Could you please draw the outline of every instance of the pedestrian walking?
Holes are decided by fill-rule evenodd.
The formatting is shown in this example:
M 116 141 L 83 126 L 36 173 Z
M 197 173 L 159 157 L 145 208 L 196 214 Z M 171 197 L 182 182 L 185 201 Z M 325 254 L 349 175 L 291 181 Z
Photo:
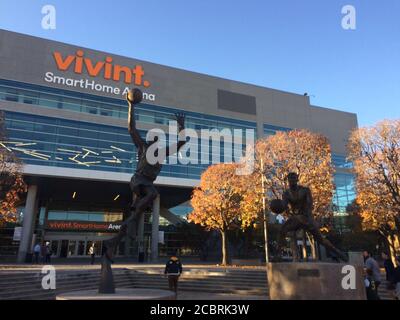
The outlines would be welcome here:
M 172 291 L 177 295 L 178 283 L 179 278 L 182 273 L 182 265 L 179 259 L 174 255 L 169 260 L 166 264 L 164 274 L 166 274 L 168 278 L 169 288 Z
M 91 265 L 93 265 L 95 260 L 95 245 L 94 243 L 90 246 L 89 250 L 89 254 L 91 257 Z
M 379 299 L 378 289 L 381 282 L 380 268 L 378 263 L 377 262 L 371 255 L 369 251 L 365 250 L 363 253 L 364 259 L 365 268 L 367 273 L 367 275 L 371 274 L 370 276 L 373 281 L 374 285 L 376 288 L 376 295 L 377 293 Z
M 387 252 L 382 252 L 381 256 L 383 260 L 383 264 L 386 272 L 386 279 L 388 283 L 388 288 L 386 289 L 393 290 L 395 285 L 394 282 L 394 276 L 395 268 L 393 263 L 390 257 Z
M 400 257 L 396 257 L 397 266 L 394 270 L 393 280 L 394 286 L 394 295 L 396 300 L 400 300 Z
M 50 242 L 46 242 L 46 246 L 45 259 L 45 263 L 49 263 L 50 265 L 51 261 L 51 257 L 52 253 L 50 245 Z
M 39 264 L 39 258 L 41 250 L 41 248 L 40 243 L 36 243 L 36 245 L 34 247 L 34 258 L 35 258 L 34 262 L 37 264 Z
M 44 242 L 41 246 L 41 250 L 40 254 L 42 263 L 45 264 L 46 262 L 46 258 L 47 248 L 45 243 Z
M 366 276 L 364 281 L 365 283 L 366 290 L 367 300 L 380 300 L 377 289 L 376 283 L 374 279 L 373 272 L 371 269 L 367 269 L 366 272 Z

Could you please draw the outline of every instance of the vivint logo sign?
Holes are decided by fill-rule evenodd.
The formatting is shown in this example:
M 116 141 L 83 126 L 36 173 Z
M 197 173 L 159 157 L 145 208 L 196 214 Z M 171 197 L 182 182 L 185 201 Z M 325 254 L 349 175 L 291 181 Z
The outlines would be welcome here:
M 104 61 L 94 61 L 90 58 L 85 56 L 84 51 L 79 50 L 73 55 L 69 55 L 63 56 L 61 52 L 54 51 L 53 56 L 57 69 L 62 72 L 70 70 L 79 75 L 86 74 L 93 78 L 101 77 L 107 80 L 118 82 L 122 81 L 127 85 L 123 87 L 111 85 L 106 85 L 99 83 L 92 79 L 86 78 L 67 78 L 49 71 L 45 73 L 45 81 L 51 83 L 59 84 L 72 87 L 82 88 L 99 92 L 109 93 L 117 95 L 125 95 L 132 86 L 140 86 L 148 89 L 151 85 L 149 81 L 144 79 L 145 72 L 141 65 L 136 65 L 132 68 L 127 66 L 122 66 L 117 64 L 113 64 L 113 58 L 109 56 L 105 57 Z M 143 99 L 151 101 L 155 101 L 155 94 L 150 93 L 143 91 Z

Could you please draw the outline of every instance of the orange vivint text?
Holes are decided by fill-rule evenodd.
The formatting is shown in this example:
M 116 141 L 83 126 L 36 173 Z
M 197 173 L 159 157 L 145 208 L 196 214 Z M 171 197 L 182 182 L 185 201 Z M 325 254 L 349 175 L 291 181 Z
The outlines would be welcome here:
M 77 50 L 75 55 L 69 55 L 63 58 L 61 53 L 56 51 L 52 53 L 58 69 L 62 71 L 67 71 L 72 65 L 74 73 L 82 74 L 85 68 L 90 77 L 97 77 L 102 73 L 103 78 L 107 80 L 120 81 L 121 77 L 125 83 L 139 86 L 150 87 L 150 82 L 143 79 L 144 74 L 144 70 L 141 65 L 137 65 L 133 68 L 116 64 L 112 64 L 113 58 L 107 55 L 104 61 L 93 62 L 90 58 L 84 56 L 84 52 L 81 50 Z

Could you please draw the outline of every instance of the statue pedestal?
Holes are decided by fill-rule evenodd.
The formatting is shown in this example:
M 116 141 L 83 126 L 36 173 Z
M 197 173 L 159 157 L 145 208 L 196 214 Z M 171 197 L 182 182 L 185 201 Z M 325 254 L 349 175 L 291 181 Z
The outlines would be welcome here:
M 349 263 L 356 266 L 360 266 L 362 267 L 364 266 L 364 262 L 363 253 L 361 252 L 350 252 L 348 253 L 349 257 Z
M 84 290 L 68 292 L 61 294 L 56 297 L 56 300 L 175 300 L 176 298 L 175 293 L 171 291 L 154 289 L 130 288 L 117 288 L 115 294 L 99 294 L 97 289 L 89 290 Z
M 273 300 L 366 300 L 366 295 L 362 267 L 347 264 L 333 263 L 302 263 L 294 262 L 292 263 L 269 263 L 267 267 L 270 299 Z

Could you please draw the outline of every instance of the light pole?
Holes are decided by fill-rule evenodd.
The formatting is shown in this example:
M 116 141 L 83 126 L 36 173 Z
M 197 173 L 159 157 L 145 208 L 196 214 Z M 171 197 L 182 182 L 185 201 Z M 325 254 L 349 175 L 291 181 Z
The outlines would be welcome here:
M 265 259 L 267 265 L 269 263 L 268 250 L 268 229 L 267 231 L 268 223 L 266 209 L 266 195 L 264 179 L 265 179 L 264 172 L 263 160 L 262 158 L 260 159 L 261 163 L 261 174 L 262 192 L 262 196 L 263 216 L 263 222 L 264 232 L 265 252 Z

